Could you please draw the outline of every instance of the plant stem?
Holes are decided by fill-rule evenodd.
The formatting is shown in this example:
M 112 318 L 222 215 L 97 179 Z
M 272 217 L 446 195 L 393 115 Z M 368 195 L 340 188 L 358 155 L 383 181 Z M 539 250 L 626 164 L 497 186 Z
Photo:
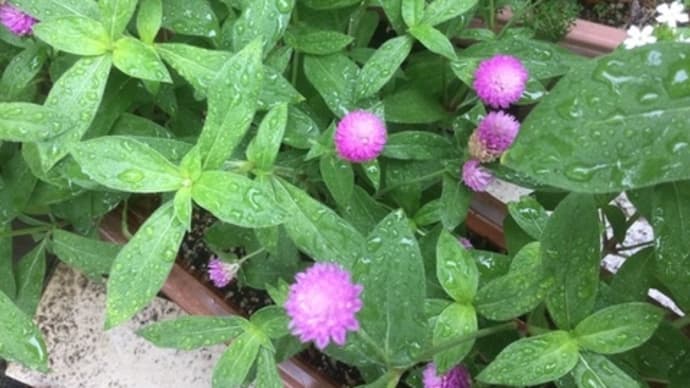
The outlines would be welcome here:
M 677 319 L 672 322 L 672 326 L 678 329 L 681 329 L 688 325 L 690 325 L 690 314 Z
M 22 229 L 13 230 L 6 232 L 0 233 L 0 238 L 13 237 L 26 235 L 30 235 L 42 232 L 48 232 L 53 230 L 57 225 L 45 225 L 33 227 Z
M 265 248 L 261 248 L 257 250 L 246 255 L 240 259 L 238 260 L 238 264 L 242 264 L 247 260 L 260 254 L 266 251 Z
M 121 227 L 122 233 L 126 240 L 131 240 L 133 236 L 129 229 L 128 222 L 128 200 L 125 200 L 123 206 L 121 221 Z
M 489 21 L 489 26 L 490 30 L 494 31 L 495 27 L 496 11 L 497 11 L 495 5 L 495 0 L 490 0 L 489 2 L 490 8 Z
M 504 331 L 513 330 L 518 328 L 517 322 L 514 321 L 506 323 L 483 329 L 482 329 L 470 334 L 454 338 L 429 349 L 418 356 L 415 361 L 417 363 L 427 361 L 435 355 L 439 353 L 453 348 L 468 341 L 475 339 L 480 338 Z

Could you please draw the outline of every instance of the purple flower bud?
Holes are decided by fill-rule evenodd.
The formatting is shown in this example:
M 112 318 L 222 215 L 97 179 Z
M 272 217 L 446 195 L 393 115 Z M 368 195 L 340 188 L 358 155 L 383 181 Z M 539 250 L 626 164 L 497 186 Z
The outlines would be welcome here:
M 475 160 L 469 160 L 463 165 L 462 174 L 462 179 L 466 186 L 467 186 L 472 190 L 476 192 L 483 192 L 493 182 L 494 178 L 490 171 L 482 167 L 481 166 L 479 161 Z
M 483 157 L 487 155 L 492 158 L 490 160 L 478 159 L 484 162 L 495 160 L 512 145 L 516 138 L 520 128 L 520 124 L 514 116 L 503 112 L 490 112 L 484 117 L 480 123 L 470 143 L 475 142 L 479 144 L 473 146 L 479 148 L 478 156 Z M 472 145 L 469 150 L 472 150 Z
M 475 72 L 475 78 L 473 86 L 480 99 L 486 104 L 494 108 L 507 108 L 520 99 L 526 87 L 526 84 L 529 78 L 529 73 L 520 60 L 512 56 L 506 55 L 497 55 L 481 62 Z
M 4 4 L 0 4 L 0 23 L 4 25 L 9 31 L 18 36 L 22 36 L 30 34 L 32 31 L 33 25 L 38 21 L 29 15 L 24 13 L 10 4 L 6 3 Z
M 472 382 L 471 377 L 466 369 L 461 364 L 454 367 L 442 376 L 438 376 L 435 364 L 431 361 L 423 371 L 423 380 L 424 388 L 471 388 Z
M 466 249 L 472 249 L 474 248 L 470 240 L 466 238 L 462 237 L 458 237 L 458 242 Z
M 382 152 L 387 140 L 387 131 L 384 122 L 377 116 L 369 112 L 359 110 L 348 113 L 338 124 L 336 129 L 334 138 L 336 150 L 339 157 L 350 162 L 359 163 L 370 161 L 377 158 L 380 153 Z
M 222 261 L 217 258 L 213 258 L 208 265 L 208 274 L 210 279 L 215 286 L 219 288 L 223 288 L 229 284 L 235 276 L 240 267 L 237 263 L 230 263 Z
M 346 343 L 346 332 L 359 330 L 359 324 L 355 314 L 363 307 L 360 297 L 363 287 L 352 282 L 350 273 L 334 263 L 316 263 L 305 271 L 297 274 L 295 283 L 290 286 L 288 297 L 284 306 L 290 319 L 289 327 L 292 333 L 305 343 L 313 340 L 319 349 L 324 349 L 331 340 L 341 347 Z

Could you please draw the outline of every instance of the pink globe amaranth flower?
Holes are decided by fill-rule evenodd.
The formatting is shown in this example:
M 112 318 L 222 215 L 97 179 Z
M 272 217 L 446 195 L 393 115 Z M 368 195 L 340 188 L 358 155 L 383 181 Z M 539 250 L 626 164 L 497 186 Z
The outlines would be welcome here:
M 462 179 L 466 186 L 468 186 L 472 191 L 479 192 L 485 191 L 488 186 L 493 182 L 494 178 L 490 171 L 482 167 L 481 166 L 479 161 L 473 159 L 464 163 L 462 170 Z
M 489 153 L 491 153 L 498 157 L 512 145 L 516 138 L 520 128 L 520 124 L 517 119 L 513 116 L 504 112 L 500 111 L 498 112 L 491 112 L 486 115 L 479 124 L 477 131 L 477 137 L 479 141 Z
M 334 139 L 336 150 L 339 157 L 350 162 L 359 163 L 370 161 L 377 158 L 380 153 L 382 152 L 387 140 L 387 132 L 385 124 L 379 117 L 367 111 L 358 110 L 350 112 L 342 118 L 338 124 L 335 132 Z
M 346 332 L 359 330 L 359 324 L 355 314 L 363 307 L 360 297 L 363 287 L 352 282 L 350 273 L 335 263 L 316 263 L 305 271 L 297 274 L 295 283 L 290 286 L 287 300 L 284 306 L 290 319 L 289 327 L 292 333 L 305 343 L 313 340 L 319 349 L 324 349 L 332 341 L 341 347 L 346 343 Z
M 236 274 L 239 269 L 239 265 L 235 263 L 231 263 L 225 262 L 217 258 L 212 258 L 208 265 L 208 274 L 211 281 L 217 288 L 222 288 L 228 285 L 232 280 Z
M 458 242 L 466 249 L 472 249 L 474 248 L 470 240 L 464 237 L 458 237 Z
M 38 21 L 29 15 L 24 13 L 8 3 L 4 4 L 0 4 L 0 23 L 4 25 L 9 31 L 18 36 L 22 36 L 30 34 L 32 31 L 33 25 Z
M 480 99 L 486 104 L 494 108 L 507 108 L 520 99 L 525 89 L 529 77 L 529 73 L 520 60 L 512 56 L 506 55 L 497 55 L 481 62 L 475 72 L 475 78 L 473 86 Z
M 431 361 L 425 368 L 423 372 L 423 380 L 424 388 L 471 388 L 472 383 L 471 378 L 467 370 L 462 365 L 458 365 L 454 367 L 442 376 L 438 376 L 435 364 Z

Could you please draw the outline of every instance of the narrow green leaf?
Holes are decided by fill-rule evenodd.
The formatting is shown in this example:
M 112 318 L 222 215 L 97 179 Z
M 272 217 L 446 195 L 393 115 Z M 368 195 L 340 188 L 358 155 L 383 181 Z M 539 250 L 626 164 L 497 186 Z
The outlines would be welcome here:
M 192 220 L 192 190 L 188 187 L 183 187 L 176 192 L 173 200 L 174 204 L 175 215 L 180 223 L 185 226 L 186 230 L 190 231 Z
M 620 353 L 639 346 L 650 338 L 663 318 L 663 310 L 648 303 L 634 302 L 606 307 L 596 312 L 579 323 L 573 332 L 578 342 L 583 348 L 599 353 L 606 354 Z
M 10 361 L 18 362 L 30 368 L 44 372 L 48 372 L 48 356 L 42 336 L 39 330 L 33 322 L 19 309 L 12 302 L 4 293 L 0 292 L 0 330 L 3 334 L 0 338 L 0 357 Z
M 599 224 L 597 208 L 591 196 L 572 193 L 561 202 L 550 217 L 542 234 L 542 257 L 546 271 L 554 277 L 555 287 L 546 299 L 548 311 L 560 329 L 571 329 L 590 313 L 594 305 L 599 283 L 599 267 L 601 258 L 599 228 L 594 226 Z
M 136 24 L 138 33 L 141 40 L 146 43 L 152 43 L 157 35 L 162 23 L 163 11 L 162 0 L 141 0 L 139 3 L 139 10 L 137 15 Z
M 389 40 L 382 44 L 365 64 L 360 73 L 357 81 L 355 93 L 357 99 L 360 99 L 372 96 L 378 92 L 392 77 L 409 54 L 413 45 L 413 40 L 408 36 L 404 35 Z
M 288 111 L 287 104 L 281 104 L 270 110 L 263 119 L 260 125 L 256 136 L 247 148 L 246 152 L 248 160 L 254 163 L 259 170 L 266 171 L 270 171 L 272 168 L 279 151 L 286 128 L 288 117 Z
M 315 56 L 305 56 L 304 61 L 304 71 L 307 78 L 311 84 L 315 87 L 326 103 L 329 108 L 336 116 L 340 117 L 354 109 L 354 87 L 359 71 L 357 65 L 345 56 L 341 54 L 333 54 L 333 55 L 317 57 Z
M 244 2 L 242 14 L 234 23 L 231 37 L 233 50 L 238 51 L 254 40 L 259 39 L 263 41 L 263 52 L 265 53 L 271 50 L 275 44 L 282 36 L 290 21 L 292 10 L 295 4 L 295 0 L 254 0 L 249 2 Z
M 417 39 L 428 49 L 432 52 L 440 55 L 452 60 L 456 60 L 457 58 L 454 47 L 448 38 L 442 33 L 429 24 L 425 23 L 422 23 L 409 28 L 409 33 Z
M 388 95 L 384 98 L 385 116 L 387 122 L 410 124 L 422 124 L 431 123 L 445 119 L 449 116 L 440 103 L 437 97 L 431 95 L 422 90 L 413 88 L 406 88 L 392 94 Z
M 21 258 L 15 269 L 16 287 L 16 292 L 15 305 L 28 316 L 33 316 L 39 303 L 43 289 L 46 267 L 45 248 L 48 240 L 44 239 L 41 243 L 34 247 L 31 251 Z
M 39 20 L 43 21 L 66 16 L 81 16 L 98 20 L 100 16 L 99 8 L 95 1 L 73 0 L 13 0 L 12 3 Z
M 215 13 L 208 0 L 196 0 L 192 2 L 185 0 L 165 0 L 163 3 L 163 14 L 162 25 L 167 28 L 180 34 L 213 38 L 217 36 L 219 32 L 219 24 Z
M 508 209 L 510 214 L 520 227 L 531 237 L 538 240 L 541 236 L 546 226 L 548 219 L 548 215 L 543 207 L 532 197 L 527 196 L 522 198 L 517 202 L 512 202 L 508 204 Z
M 441 285 L 448 294 L 456 301 L 460 303 L 471 303 L 476 295 L 479 278 L 479 273 L 476 264 L 469 251 L 462 246 L 456 237 L 444 230 L 440 235 L 437 243 L 436 258 L 437 277 Z
M 419 131 L 403 131 L 390 135 L 383 152 L 383 155 L 390 158 L 409 160 L 434 160 L 448 158 L 452 156 L 454 152 L 452 144 L 450 140 L 440 135 L 431 132 Z
M 461 15 L 469 11 L 477 5 L 478 0 L 434 0 L 427 6 L 421 21 L 423 23 L 427 23 L 432 26 L 437 25 Z
M 289 320 L 283 307 L 275 306 L 267 306 L 254 313 L 251 317 L 250 322 L 260 329 L 268 338 L 277 339 L 283 337 L 289 334 L 288 325 Z
M 539 336 L 524 338 L 512 343 L 501 352 L 492 363 L 483 370 L 477 377 L 479 381 L 489 384 L 521 386 L 542 384 L 559 378 L 563 376 L 574 368 L 578 362 L 579 356 L 577 344 L 566 331 L 554 331 Z
M 157 209 L 140 228 L 133 237 L 122 249 L 114 261 L 108 282 L 106 318 L 105 328 L 109 329 L 116 326 L 131 318 L 152 299 L 156 296 L 166 279 L 174 263 L 177 251 L 185 231 L 185 227 L 175 217 L 173 203 L 167 202 Z
M 402 7 L 402 0 L 381 0 L 381 4 L 383 8 L 385 14 L 388 19 L 395 30 L 399 34 L 404 34 L 405 30 L 404 31 L 405 26 L 401 11 Z
M 255 113 L 259 93 L 262 87 L 263 75 L 261 60 L 261 41 L 254 41 L 223 64 L 209 91 L 208 102 L 208 113 L 204 127 L 198 141 L 205 169 L 213 169 L 219 167 L 232 152 L 247 131 Z
M 0 101 L 14 101 L 18 100 L 20 95 L 30 86 L 31 82 L 38 74 L 42 69 L 47 57 L 47 47 L 41 44 L 32 44 L 12 59 L 5 68 L 0 79 Z
M 436 346 L 454 338 L 474 333 L 478 330 L 478 326 L 476 313 L 474 309 L 471 305 L 466 305 L 454 303 L 444 309 L 437 318 L 433 333 L 433 344 Z M 434 356 L 434 362 L 437 368 L 439 374 L 443 374 L 450 369 L 460 363 L 471 350 L 474 345 L 474 339 L 463 343 L 453 348 L 440 353 Z
M 136 39 L 129 37 L 124 37 L 115 42 L 113 54 L 113 64 L 120 70 L 126 74 L 136 78 L 153 81 L 166 82 L 172 82 L 167 69 L 159 57 L 154 48 Z
M 195 182 L 192 188 L 192 197 L 198 204 L 208 210 L 221 220 L 228 223 L 249 228 L 259 228 L 277 225 L 285 221 L 286 216 L 272 196 L 262 185 L 243 176 L 234 173 L 221 171 L 207 171 Z
M 101 241 L 83 237 L 57 228 L 53 233 L 53 236 L 51 248 L 53 252 L 60 260 L 73 267 L 74 267 L 90 276 L 96 277 L 109 273 L 113 262 L 121 248 L 119 245 L 108 243 Z
M 274 355 L 271 351 L 263 347 L 259 352 L 257 368 L 257 377 L 255 386 L 265 388 L 283 388 L 284 386 L 282 379 L 278 371 Z
M 222 51 L 205 49 L 189 45 L 177 43 L 164 43 L 155 45 L 156 50 L 165 61 L 193 86 L 196 91 L 206 96 L 209 88 L 217 83 L 216 76 L 224 69 L 224 65 L 233 57 L 231 53 Z M 226 72 L 230 69 L 225 69 Z
M 342 8 L 357 4 L 361 2 L 361 0 L 302 0 L 301 2 L 305 4 L 307 7 L 319 10 L 325 10 Z
M 3 293 L 13 300 L 16 295 L 16 282 L 13 268 L 14 264 L 13 253 L 13 237 L 2 237 L 0 240 L 0 293 Z M 0 227 L 0 233 L 4 233 L 9 231 L 12 229 L 8 225 L 2 224 Z
M 137 331 L 137 334 L 158 347 L 190 350 L 226 342 L 242 334 L 247 324 L 245 319 L 235 316 L 221 317 L 199 316 L 185 316 L 180 318 L 151 324 Z
M 213 388 L 241 387 L 245 381 L 261 347 L 261 339 L 250 332 L 245 332 L 235 339 L 223 354 L 215 367 L 213 374 Z
M 456 176 L 448 174 L 444 174 L 443 179 L 442 193 L 440 200 L 440 216 L 443 226 L 448 230 L 453 230 L 465 220 L 470 204 L 472 197 L 472 193 L 466 186 L 462 184 Z
M 186 184 L 178 167 L 172 164 L 162 155 L 149 146 L 130 137 L 108 136 L 79 143 L 72 148 L 72 155 L 81 166 L 83 171 L 92 179 L 105 186 L 113 189 L 130 192 L 148 193 L 174 191 L 182 187 Z
M 298 108 L 290 105 L 288 112 L 288 120 L 283 140 L 286 144 L 299 149 L 309 149 L 317 140 L 321 131 L 318 126 L 309 114 Z
M 401 14 L 404 21 L 407 26 L 410 27 L 414 26 L 420 22 L 424 13 L 424 9 L 426 5 L 425 0 L 402 0 L 401 5 Z
M 137 5 L 138 0 L 101 0 L 99 4 L 101 8 L 102 19 L 105 25 L 110 37 L 114 40 L 122 34 L 133 15 Z
M 63 16 L 63 17 L 51 19 L 39 23 L 33 27 L 33 32 L 37 37 L 59 50 L 74 54 L 85 56 L 89 56 L 100 55 L 106 53 L 110 47 L 111 41 L 108 32 L 102 24 L 94 20 L 87 17 L 77 16 Z
M 329 191 L 339 206 L 346 206 L 350 201 L 354 187 L 354 173 L 351 164 L 342 160 L 333 154 L 326 154 L 320 160 L 320 167 L 321 175 Z
M 0 103 L 0 140 L 18 142 L 32 142 L 41 141 L 57 135 L 64 131 L 68 128 L 70 121 L 69 119 L 53 109 L 32 103 L 20 102 L 10 102 L 6 103 Z
M 580 352 L 579 361 L 576 367 L 571 373 L 578 387 L 583 388 L 642 388 L 641 384 L 633 379 L 606 357 L 598 354 L 586 352 Z
M 296 50 L 307 54 L 320 55 L 326 55 L 336 53 L 344 49 L 353 41 L 352 37 L 336 31 L 321 30 L 309 28 L 295 28 L 287 31 L 284 37 L 285 43 Z
M 652 247 L 641 251 L 625 259 L 624 263 L 618 270 L 610 283 L 611 289 L 622 302 L 646 301 L 648 297 L 648 290 L 653 287 L 656 252 Z

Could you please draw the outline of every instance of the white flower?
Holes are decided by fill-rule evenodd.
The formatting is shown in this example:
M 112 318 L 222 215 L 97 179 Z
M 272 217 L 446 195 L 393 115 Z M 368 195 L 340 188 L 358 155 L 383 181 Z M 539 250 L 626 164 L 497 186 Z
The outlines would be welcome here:
M 666 3 L 659 5 L 656 9 L 659 14 L 655 19 L 660 23 L 664 23 L 671 28 L 675 28 L 680 23 L 687 23 L 689 20 L 689 14 L 684 12 L 684 5 L 679 1 L 675 1 L 669 5 Z
M 649 25 L 641 29 L 636 26 L 632 26 L 628 29 L 627 34 L 628 37 L 625 39 L 623 43 L 626 49 L 630 49 L 643 46 L 647 44 L 654 43 L 658 40 L 653 34 L 655 29 Z

